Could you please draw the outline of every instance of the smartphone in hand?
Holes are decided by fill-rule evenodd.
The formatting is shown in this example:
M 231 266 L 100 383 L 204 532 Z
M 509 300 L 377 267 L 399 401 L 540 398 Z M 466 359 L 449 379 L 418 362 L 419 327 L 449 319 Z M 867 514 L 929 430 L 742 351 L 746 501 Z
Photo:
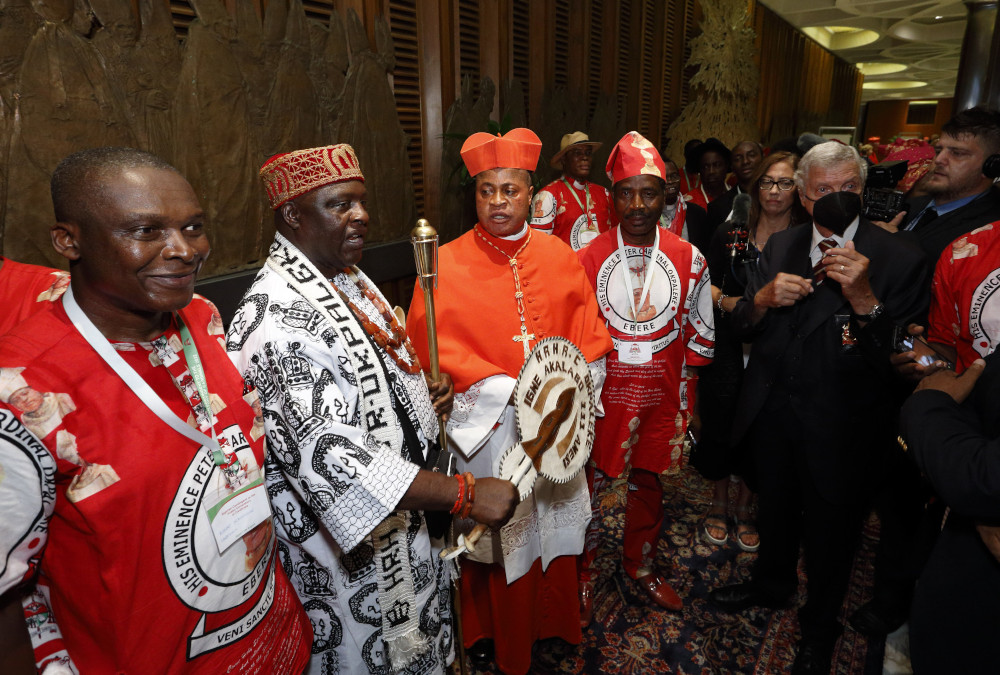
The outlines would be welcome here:
M 894 329 L 893 344 L 895 353 L 913 351 L 916 355 L 916 360 L 920 365 L 929 366 L 937 362 L 942 362 L 948 370 L 954 370 L 954 364 L 937 350 L 921 336 L 909 334 L 906 327 L 897 325 Z

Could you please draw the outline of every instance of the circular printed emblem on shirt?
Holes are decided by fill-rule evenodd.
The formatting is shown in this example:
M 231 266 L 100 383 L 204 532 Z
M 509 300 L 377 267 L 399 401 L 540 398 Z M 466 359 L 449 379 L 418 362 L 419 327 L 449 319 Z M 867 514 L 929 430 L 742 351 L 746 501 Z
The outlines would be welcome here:
M 168 512 L 163 535 L 163 562 L 171 587 L 185 605 L 202 612 L 219 612 L 239 606 L 251 598 L 263 582 L 271 556 L 274 534 L 272 520 L 268 520 L 244 535 L 220 554 L 206 510 L 231 491 L 221 468 L 215 465 L 211 452 L 202 446 L 187 468 Z M 238 425 L 232 425 L 218 434 L 228 453 L 234 454 L 238 465 L 238 480 L 250 483 L 263 476 L 252 450 Z
M 664 255 L 649 256 L 649 248 L 625 247 L 627 268 L 632 289 L 630 294 L 623 275 L 621 256 L 616 253 L 608 257 L 598 271 L 596 281 L 596 294 L 599 306 L 612 331 L 613 338 L 625 340 L 648 340 L 657 335 L 654 351 L 660 351 L 678 337 L 677 330 L 671 330 L 665 340 L 658 335 L 672 327 L 680 310 L 682 285 L 680 277 L 673 263 Z M 653 274 L 647 296 L 640 302 L 644 281 L 648 273 Z M 639 304 L 637 313 L 635 304 Z
M 1000 269 L 995 269 L 978 285 L 972 295 L 969 317 L 969 327 L 972 338 L 972 346 L 979 355 L 984 357 L 992 353 L 1000 341 L 1000 296 L 997 292 L 1000 288 Z
M 27 561 L 39 555 L 44 543 L 45 521 L 53 506 L 55 496 L 53 476 L 55 472 L 55 461 L 51 454 L 17 418 L 11 411 L 0 409 L 0 443 L 7 445 L 0 468 L 0 503 L 5 525 L 0 530 L 0 555 L 7 556 L 0 559 L 0 578 L 19 577 L 28 571 Z
M 531 223 L 535 226 L 547 226 L 556 218 L 556 201 L 553 195 L 549 192 L 545 190 L 540 190 L 533 201 L 532 208 Z
M 587 214 L 581 214 L 572 225 L 570 232 L 570 244 L 574 250 L 578 250 L 590 244 L 600 233 L 599 225 L 596 214 L 591 214 L 588 224 Z

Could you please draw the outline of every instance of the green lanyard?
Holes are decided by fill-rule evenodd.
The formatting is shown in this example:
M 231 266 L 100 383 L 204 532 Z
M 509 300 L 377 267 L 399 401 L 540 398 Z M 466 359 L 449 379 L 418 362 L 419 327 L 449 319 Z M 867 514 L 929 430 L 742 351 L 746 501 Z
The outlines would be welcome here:
M 211 419 L 213 415 L 204 369 L 192 336 L 188 328 L 181 318 L 179 314 L 174 314 L 180 327 L 183 349 L 188 368 L 199 394 L 211 427 L 211 436 L 214 441 L 212 452 L 214 463 L 220 467 L 226 465 L 226 460 L 223 454 Z
M 589 184 L 585 182 L 584 186 L 587 204 L 587 208 L 583 205 L 575 191 L 568 181 L 563 176 L 562 180 L 569 190 L 576 202 L 583 212 L 586 218 L 588 228 L 591 224 L 591 220 L 589 212 L 589 208 L 592 204 L 589 188 Z

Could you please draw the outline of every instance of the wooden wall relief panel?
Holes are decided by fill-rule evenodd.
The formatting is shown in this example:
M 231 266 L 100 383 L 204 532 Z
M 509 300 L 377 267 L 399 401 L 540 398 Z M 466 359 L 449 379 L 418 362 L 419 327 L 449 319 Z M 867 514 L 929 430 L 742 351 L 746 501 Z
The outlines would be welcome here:
M 566 132 L 581 130 L 605 144 L 596 155 L 592 178 L 602 183 L 607 152 L 626 130 L 637 129 L 658 144 L 696 100 L 697 88 L 732 78 L 704 74 L 690 57 L 701 30 L 702 10 L 724 0 L 46 0 L 0 0 L 0 252 L 23 261 L 61 266 L 49 243 L 48 228 L 53 218 L 48 192 L 49 175 L 60 158 L 83 147 L 121 143 L 151 150 L 172 162 L 190 179 L 205 207 L 213 252 L 204 273 L 210 277 L 259 266 L 273 232 L 272 217 L 255 173 L 269 154 L 312 145 L 351 141 L 366 173 L 372 214 L 371 242 L 403 241 L 419 214 L 430 217 L 446 241 L 470 227 L 475 218 L 468 193 L 458 186 L 459 148 L 467 134 L 486 129 L 488 120 L 533 128 L 544 141 L 540 180 L 554 177 L 547 163 Z M 710 122 L 705 131 L 672 131 L 681 145 L 690 133 L 718 135 L 728 141 L 758 134 L 766 143 L 826 124 L 854 124 L 862 79 L 856 68 L 820 49 L 759 3 L 751 1 L 753 31 L 749 57 L 738 40 L 724 40 L 719 61 L 735 72 L 750 62 L 764 73 L 757 88 L 744 96 L 752 103 L 744 121 L 759 128 L 746 132 L 738 123 Z M 724 1 L 744 8 L 743 0 Z
M 442 194 L 440 223 L 433 223 L 444 241 L 451 240 L 470 228 L 477 222 L 471 191 L 466 190 L 462 183 L 464 165 L 461 159 L 460 150 L 465 138 L 473 133 L 486 130 L 495 104 L 495 87 L 491 79 L 486 78 L 481 81 L 478 95 L 473 92 L 472 76 L 463 79 L 460 95 L 448 109 L 445 124 L 445 135 L 442 140 L 441 189 Z
M 173 105 L 175 137 L 175 165 L 188 178 L 199 197 L 206 215 L 206 226 L 214 251 L 206 265 L 206 275 L 227 269 L 235 261 L 255 260 L 264 244 L 260 189 L 256 174 L 262 152 L 254 150 L 260 139 L 252 134 L 249 93 L 233 47 L 236 28 L 234 20 L 217 0 L 193 0 L 197 17 L 188 27 L 177 95 Z
M 367 240 L 374 243 L 396 240 L 408 236 L 416 221 L 412 180 L 406 148 L 407 138 L 400 124 L 394 96 L 386 75 L 393 70 L 395 60 L 392 42 L 387 23 L 380 17 L 375 19 L 376 46 L 370 46 L 360 17 L 352 10 L 347 14 L 346 31 L 351 57 L 351 64 L 346 76 L 343 110 L 337 136 L 339 142 L 347 142 L 353 146 L 365 175 L 368 195 L 368 209 L 371 220 Z
M 52 265 L 63 262 L 50 245 L 49 228 L 54 219 L 49 192 L 49 178 L 56 165 L 66 155 L 87 145 L 133 145 L 135 141 L 120 99 L 107 76 L 98 51 L 73 25 L 71 3 L 68 11 L 59 12 L 58 3 L 51 3 L 40 17 L 41 21 L 26 47 L 17 81 L 10 140 L 4 234 L 4 254 L 16 259 Z
M 362 22 L 352 13 L 348 32 L 330 1 L 310 0 L 308 17 L 302 0 L 134 0 L 67 0 L 33 3 L 28 0 L 3 0 L 0 9 L 0 234 L 3 254 L 26 262 L 64 266 L 49 244 L 48 229 L 53 219 L 48 183 L 57 161 L 78 149 L 103 145 L 126 145 L 150 150 L 170 161 L 190 180 L 203 205 L 213 252 L 202 275 L 213 276 L 260 265 L 273 233 L 272 217 L 256 174 L 261 163 L 273 153 L 334 142 L 353 142 L 366 175 L 372 205 L 372 242 L 405 238 L 416 219 L 415 198 L 410 167 L 422 167 L 422 132 L 413 2 L 396 2 L 397 23 L 411 23 L 397 38 L 404 46 L 397 93 L 389 85 L 395 61 L 392 39 L 381 15 L 372 20 L 373 47 Z M 401 117 L 409 126 L 412 144 L 400 124 Z

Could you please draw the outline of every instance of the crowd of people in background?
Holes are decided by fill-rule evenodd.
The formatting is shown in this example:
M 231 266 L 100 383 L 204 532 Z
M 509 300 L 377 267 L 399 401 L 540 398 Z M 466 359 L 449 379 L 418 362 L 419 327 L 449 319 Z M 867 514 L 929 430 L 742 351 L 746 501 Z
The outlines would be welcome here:
M 470 136 L 461 153 L 474 185 L 478 223 L 440 251 L 436 339 L 427 330 L 434 307 L 420 283 L 404 320 L 357 266 L 369 227 L 363 160 L 344 144 L 277 154 L 259 169 L 277 230 L 268 260 L 245 295 L 227 332 L 214 305 L 193 294 L 195 278 L 210 249 L 197 196 L 179 171 L 149 153 L 123 148 L 88 149 L 66 158 L 52 176 L 53 247 L 68 260 L 69 274 L 0 258 L 0 594 L 0 649 L 8 672 L 353 672 L 443 672 L 463 648 L 475 662 L 515 675 L 529 671 L 533 642 L 554 636 L 576 645 L 594 620 L 594 559 L 601 538 L 597 498 L 613 481 L 627 481 L 621 567 L 654 605 L 671 612 L 684 606 L 663 565 L 664 477 L 691 461 L 711 494 L 696 533 L 707 544 L 755 553 L 748 581 L 713 588 L 709 599 L 720 611 L 787 607 L 796 600 L 800 544 L 807 581 L 793 674 L 829 673 L 852 560 L 867 513 L 878 512 L 880 533 L 873 598 L 848 616 L 849 629 L 880 639 L 909 622 L 914 673 L 993 672 L 991 640 L 1000 634 L 1000 501 L 995 348 L 1000 342 L 1000 112 L 974 107 L 949 119 L 931 145 L 851 146 L 811 134 L 764 146 L 757 139 L 688 141 L 683 157 L 669 158 L 635 130 L 615 142 L 605 168 L 611 188 L 590 180 L 599 140 L 569 129 L 549 162 L 561 177 L 534 192 L 541 141 L 528 129 Z M 561 481 L 540 474 L 527 491 L 503 468 L 511 451 L 540 441 L 523 436 L 516 399 L 519 374 L 535 346 L 559 336 L 576 346 L 593 393 L 594 439 L 586 469 Z M 449 533 L 470 538 L 480 523 L 488 530 L 462 557 L 459 607 L 453 607 Z M 872 165 L 902 158 L 911 163 L 894 189 L 865 194 Z M 904 194 L 898 210 L 864 211 L 893 190 Z M 545 418 L 562 430 L 566 398 Z M 451 454 L 440 445 L 439 422 L 448 432 Z M 440 354 L 440 378 L 427 370 Z

